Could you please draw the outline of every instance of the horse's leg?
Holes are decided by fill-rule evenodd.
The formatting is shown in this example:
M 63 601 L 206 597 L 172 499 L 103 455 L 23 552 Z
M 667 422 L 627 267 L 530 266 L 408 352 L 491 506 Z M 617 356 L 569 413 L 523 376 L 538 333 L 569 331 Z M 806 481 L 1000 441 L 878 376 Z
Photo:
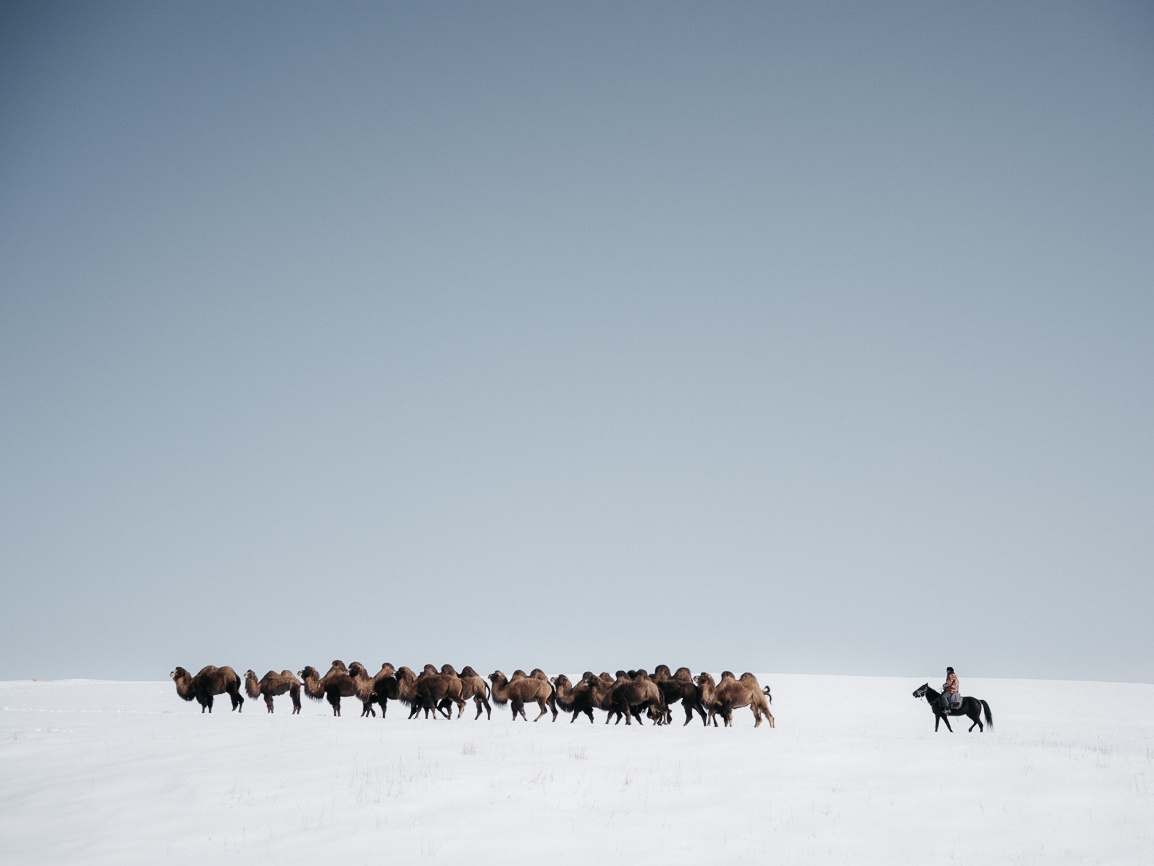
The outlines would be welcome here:
M 967 732 L 972 732 L 974 727 L 978 725 L 980 733 L 985 730 L 980 718 L 980 706 L 976 700 L 967 698 L 965 706 L 967 715 L 973 722 Z

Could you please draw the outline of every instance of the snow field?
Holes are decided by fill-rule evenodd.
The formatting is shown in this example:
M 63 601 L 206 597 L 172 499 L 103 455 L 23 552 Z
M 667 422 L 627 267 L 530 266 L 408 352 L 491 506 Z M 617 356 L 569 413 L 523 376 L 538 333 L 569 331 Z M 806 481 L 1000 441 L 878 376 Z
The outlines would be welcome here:
M 474 720 L 471 702 L 460 721 L 408 721 L 406 708 L 390 703 L 388 719 L 361 719 L 359 702 L 345 699 L 343 718 L 332 718 L 328 706 L 309 701 L 295 718 L 286 695 L 270 717 L 260 701 L 246 700 L 243 714 L 229 713 L 227 698 L 209 715 L 178 699 L 171 682 L 0 682 L 0 861 L 6 864 L 249 863 L 285 864 L 415 862 L 505 863 L 531 859 L 566 865 L 601 859 L 671 863 L 896 864 L 953 861 L 971 864 L 1154 864 L 1154 685 L 962 679 L 963 691 L 991 703 L 995 730 L 967 735 L 968 719 L 936 734 L 927 704 L 909 695 L 925 679 L 758 675 L 773 688 L 777 729 L 754 728 L 748 709 L 737 712 L 733 729 L 705 729 L 698 723 L 661 728 L 567 722 L 513 723 L 508 708 L 494 707 L 492 721 Z

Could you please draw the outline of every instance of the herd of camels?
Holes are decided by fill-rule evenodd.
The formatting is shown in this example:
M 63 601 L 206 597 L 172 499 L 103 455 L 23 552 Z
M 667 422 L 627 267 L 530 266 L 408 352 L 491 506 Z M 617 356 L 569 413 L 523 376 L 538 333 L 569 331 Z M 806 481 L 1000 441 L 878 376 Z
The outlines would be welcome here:
M 687 726 L 697 712 L 703 724 L 717 726 L 717 716 L 731 727 L 734 710 L 749 707 L 758 727 L 764 718 L 773 728 L 770 687 L 762 687 L 753 673 L 743 673 L 740 678 L 726 670 L 716 682 L 711 674 L 703 672 L 695 676 L 685 666 L 672 673 L 667 665 L 658 665 L 652 676 L 644 670 L 618 671 L 616 675 L 585 673 L 575 684 L 563 673 L 551 678 L 538 668 L 528 674 L 517 669 L 509 679 L 498 669 L 485 680 L 469 665 L 458 673 L 452 665 L 425 665 L 421 674 L 385 662 L 374 676 L 358 661 L 348 665 L 336 659 L 323 676 L 310 665 L 295 675 L 289 670 L 267 673 L 259 680 L 251 669 L 245 673 L 244 688 L 250 698 L 264 697 L 269 714 L 274 710 L 273 697 L 289 694 L 295 714 L 300 712 L 300 692 L 317 701 L 327 699 L 335 716 L 341 716 L 341 697 L 360 699 L 363 716 L 375 716 L 378 705 L 383 719 L 390 699 L 408 707 L 410 720 L 420 714 L 451 718 L 454 705 L 460 719 L 470 698 L 475 703 L 477 720 L 483 711 L 491 718 L 490 698 L 500 706 L 510 705 L 514 719 L 527 719 L 524 707 L 535 703 L 539 709 L 535 722 L 551 710 L 555 722 L 559 712 L 572 713 L 571 723 L 584 714 L 593 722 L 595 709 L 606 713 L 606 722 L 642 723 L 643 716 L 659 725 L 673 722 L 672 706 L 680 701 Z M 193 675 L 180 666 L 171 673 L 179 696 L 186 701 L 198 700 L 202 712 L 212 710 L 214 695 L 229 694 L 233 710 L 240 711 L 244 702 L 240 678 L 232 667 L 208 665 Z

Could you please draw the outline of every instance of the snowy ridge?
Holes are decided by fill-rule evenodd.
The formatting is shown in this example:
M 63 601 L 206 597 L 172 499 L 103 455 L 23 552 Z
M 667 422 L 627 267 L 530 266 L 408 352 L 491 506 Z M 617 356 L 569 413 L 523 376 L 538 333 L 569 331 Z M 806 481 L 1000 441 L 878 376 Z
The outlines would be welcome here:
M 955 860 L 972 864 L 1154 863 L 1154 685 L 962 678 L 963 692 L 989 701 L 996 728 L 987 734 L 935 732 L 928 705 L 910 696 L 923 679 L 757 674 L 773 691 L 777 729 L 754 728 L 748 709 L 735 713 L 735 728 L 606 726 L 602 721 L 514 722 L 495 706 L 492 720 L 423 721 L 391 706 L 388 718 L 331 717 L 328 705 L 308 702 L 296 718 L 286 698 L 270 716 L 260 701 L 247 701 L 240 715 L 219 704 L 211 716 L 179 699 L 171 682 L 0 682 L 0 850 L 5 864 L 264 863 L 286 864 L 412 862 L 506 863 L 531 858 L 551 863 L 584 863 L 597 853 L 634 862 L 738 862 L 892 864 Z

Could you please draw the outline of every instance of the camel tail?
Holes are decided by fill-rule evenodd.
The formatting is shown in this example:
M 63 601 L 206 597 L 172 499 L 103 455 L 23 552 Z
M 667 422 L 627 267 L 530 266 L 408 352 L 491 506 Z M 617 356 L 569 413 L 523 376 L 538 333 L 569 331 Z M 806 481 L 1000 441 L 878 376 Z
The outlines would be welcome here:
M 987 726 L 993 731 L 994 724 L 991 710 L 988 704 L 985 700 L 981 700 L 981 703 L 984 710 L 984 719 Z

